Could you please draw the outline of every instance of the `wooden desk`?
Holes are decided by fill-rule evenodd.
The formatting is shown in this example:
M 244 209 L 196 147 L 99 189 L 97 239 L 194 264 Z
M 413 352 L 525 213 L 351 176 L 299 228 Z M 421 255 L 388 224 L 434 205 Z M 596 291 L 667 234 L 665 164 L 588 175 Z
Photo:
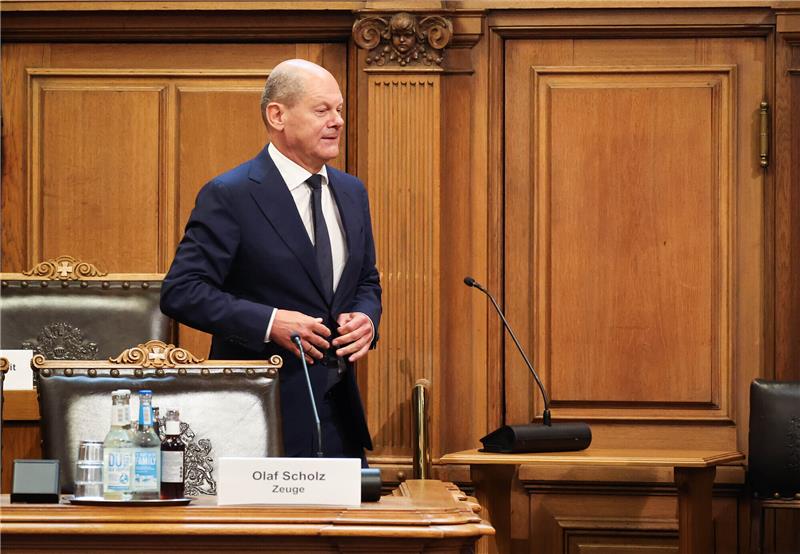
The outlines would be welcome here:
M 476 498 L 488 510 L 488 516 L 497 533 L 494 539 L 489 541 L 489 552 L 504 554 L 511 553 L 510 505 L 512 488 L 519 485 L 515 482 L 519 466 L 538 464 L 574 466 L 657 467 L 672 467 L 678 494 L 679 553 L 713 553 L 713 529 L 711 515 L 712 488 L 717 465 L 744 460 L 744 455 L 739 452 L 687 450 L 646 450 L 624 449 L 606 450 L 590 448 L 586 450 L 574 452 L 527 454 L 494 454 L 470 450 L 446 455 L 441 458 L 441 463 L 470 465 L 472 479 L 476 486 Z
M 403 482 L 392 496 L 385 496 L 377 503 L 366 503 L 357 508 L 283 507 L 255 506 L 217 506 L 213 497 L 200 498 L 187 507 L 95 507 L 91 506 L 10 504 L 7 494 L 0 498 L 0 532 L 4 552 L 45 551 L 117 552 L 133 546 L 136 551 L 227 552 L 348 552 L 418 552 L 435 547 L 437 552 L 459 553 L 472 551 L 475 543 L 481 536 L 494 534 L 494 530 L 475 513 L 481 508 L 453 485 L 432 480 Z

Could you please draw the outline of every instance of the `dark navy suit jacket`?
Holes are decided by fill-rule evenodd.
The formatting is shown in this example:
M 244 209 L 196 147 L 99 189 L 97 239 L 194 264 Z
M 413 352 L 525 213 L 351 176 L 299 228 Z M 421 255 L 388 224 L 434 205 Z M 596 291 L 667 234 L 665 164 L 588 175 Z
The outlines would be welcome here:
M 162 286 L 161 309 L 165 314 L 183 323 L 213 335 L 210 357 L 214 359 L 264 359 L 279 353 L 285 362 L 280 372 L 280 384 L 285 456 L 310 456 L 314 450 L 313 417 L 300 360 L 292 353 L 271 342 L 264 342 L 267 327 L 273 308 L 299 311 L 310 316 L 323 318 L 323 324 L 334 332 L 338 315 L 347 312 L 363 312 L 373 320 L 376 340 L 381 313 L 381 293 L 366 189 L 359 179 L 327 166 L 328 179 L 344 226 L 348 257 L 331 304 L 325 300 L 313 247 L 290 192 L 265 147 L 255 158 L 212 180 L 201 189 L 172 264 Z M 344 376 L 351 419 L 347 424 L 353 440 L 371 450 L 372 444 L 353 370 L 350 365 Z M 317 402 L 326 387 L 327 373 L 309 365 Z

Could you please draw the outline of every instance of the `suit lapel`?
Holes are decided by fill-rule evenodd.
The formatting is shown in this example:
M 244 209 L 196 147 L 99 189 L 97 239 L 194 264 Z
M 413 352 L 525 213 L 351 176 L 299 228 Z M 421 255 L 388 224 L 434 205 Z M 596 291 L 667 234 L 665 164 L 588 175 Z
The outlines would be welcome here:
M 338 305 L 341 301 L 342 291 L 347 289 L 345 285 L 352 276 L 353 271 L 357 270 L 352 254 L 353 248 L 353 241 L 356 236 L 358 217 L 359 212 L 357 204 L 335 179 L 332 170 L 328 169 L 329 184 L 338 208 L 339 214 L 344 228 L 347 246 L 347 259 L 336 290 L 334 294 L 332 305 L 334 309 L 333 312 L 338 312 Z
M 265 148 L 252 162 L 249 177 L 253 181 L 260 184 L 250 188 L 251 194 L 264 215 L 290 250 L 294 253 L 310 277 L 319 293 L 324 297 L 321 277 L 317 265 L 314 250 L 293 198 L 280 173 Z

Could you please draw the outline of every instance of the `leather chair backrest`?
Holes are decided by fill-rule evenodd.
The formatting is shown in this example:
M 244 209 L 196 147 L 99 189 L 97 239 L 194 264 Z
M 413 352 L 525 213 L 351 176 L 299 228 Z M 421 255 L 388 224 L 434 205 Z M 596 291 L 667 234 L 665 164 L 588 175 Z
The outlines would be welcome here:
M 161 311 L 159 305 L 163 274 L 105 274 L 89 263 L 78 261 L 68 255 L 41 263 L 31 270 L 21 273 L 2 273 L 0 292 L 0 348 L 32 350 L 51 359 L 103 359 L 117 354 L 131 345 L 154 339 L 169 342 L 173 339 L 173 324 Z
M 111 392 L 118 389 L 131 389 L 133 399 L 141 389 L 153 390 L 153 405 L 159 407 L 162 419 L 168 408 L 179 408 L 181 415 L 182 438 L 186 446 L 187 465 L 186 495 L 216 494 L 217 463 L 220 456 L 266 457 L 283 455 L 278 377 L 282 361 L 278 355 L 269 360 L 241 361 L 199 360 L 187 351 L 159 341 L 151 341 L 125 351 L 111 361 L 50 361 L 35 355 L 32 364 L 38 379 L 38 396 L 41 419 L 43 458 L 61 460 L 61 484 L 63 493 L 72 492 L 80 440 L 103 440 L 110 427 L 111 413 Z M 131 419 L 137 419 L 138 413 L 132 410 Z
M 751 488 L 760 498 L 791 498 L 800 493 L 800 381 L 789 382 L 771 381 L 756 379 L 750 385 L 750 415 L 748 476 Z

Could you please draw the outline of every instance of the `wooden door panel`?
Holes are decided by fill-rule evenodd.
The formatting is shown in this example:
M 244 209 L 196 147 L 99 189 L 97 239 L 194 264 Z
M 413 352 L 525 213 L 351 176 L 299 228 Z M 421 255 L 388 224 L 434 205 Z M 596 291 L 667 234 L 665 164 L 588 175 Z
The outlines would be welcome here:
M 719 389 L 720 356 L 726 356 L 727 314 L 719 310 L 730 293 L 725 265 L 730 170 L 717 169 L 730 165 L 731 68 L 714 72 L 656 68 L 618 69 L 598 68 L 564 70 L 532 68 L 535 109 L 536 226 L 536 322 L 545 339 L 540 341 L 536 357 L 546 370 L 551 392 L 560 402 L 593 403 L 600 402 L 714 404 L 727 395 Z M 694 262 L 690 269 L 683 265 L 685 259 Z
M 66 253 L 94 262 L 109 272 L 156 272 L 159 268 L 159 197 L 163 182 L 160 170 L 160 150 L 163 145 L 164 135 L 161 107 L 165 100 L 165 86 L 146 80 L 122 80 L 107 78 L 35 75 L 32 79 L 31 107 L 31 209 L 28 229 L 31 237 L 31 263 Z
M 763 175 L 758 168 L 751 117 L 765 91 L 764 39 L 631 39 L 507 40 L 505 50 L 505 285 L 506 307 L 512 324 L 531 353 L 553 400 L 554 416 L 646 423 L 659 420 L 716 422 L 713 441 L 731 439 L 718 424 L 746 421 L 746 409 L 732 383 L 758 375 L 763 363 L 764 283 Z M 541 415 L 542 404 L 511 342 L 506 342 L 506 420 L 511 424 Z M 601 424 L 593 426 L 595 443 L 612 444 L 631 434 Z

